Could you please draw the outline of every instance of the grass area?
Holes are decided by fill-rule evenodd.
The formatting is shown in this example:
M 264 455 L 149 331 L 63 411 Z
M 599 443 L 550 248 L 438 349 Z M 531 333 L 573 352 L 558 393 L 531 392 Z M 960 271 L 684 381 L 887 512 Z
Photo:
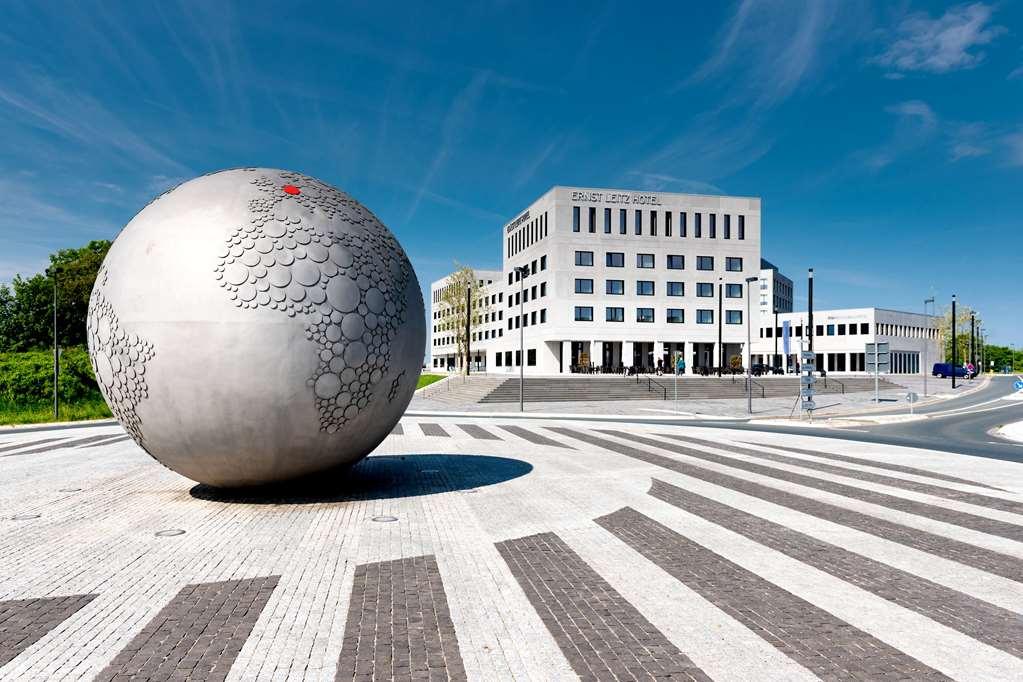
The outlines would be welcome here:
M 0 425 L 44 423 L 53 421 L 53 408 L 52 403 L 36 403 L 28 405 L 22 405 L 0 402 Z M 108 418 L 112 416 L 104 400 L 100 397 L 93 399 L 87 399 L 60 405 L 59 421 L 73 421 Z
M 429 374 L 423 373 L 425 374 L 421 374 L 418 380 L 416 389 L 419 389 L 445 378 L 445 375 Z

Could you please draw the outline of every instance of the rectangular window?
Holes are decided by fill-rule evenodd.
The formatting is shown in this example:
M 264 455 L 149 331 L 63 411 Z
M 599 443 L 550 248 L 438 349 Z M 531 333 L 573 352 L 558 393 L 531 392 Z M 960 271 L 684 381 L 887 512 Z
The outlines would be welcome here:
M 650 214 L 650 236 L 657 236 L 657 211 L 651 209 Z
M 636 308 L 636 321 L 640 323 L 654 323 L 654 308 Z
M 837 334 L 840 335 L 845 335 L 846 333 L 846 325 L 844 324 L 839 324 L 838 327 Z
M 743 272 L 743 259 L 740 257 L 726 257 L 726 270 L 732 272 Z
M 495 365 L 499 367 L 503 365 L 502 364 L 503 355 L 500 351 L 495 354 Z
M 546 296 L 546 282 L 542 282 L 540 285 L 540 296 L 542 297 Z
M 860 333 L 865 335 L 870 333 L 869 332 L 869 323 L 861 323 L 860 326 Z
M 606 322 L 624 322 L 624 307 L 606 307 Z
M 731 216 L 727 214 L 724 215 L 723 234 L 723 239 L 731 239 Z
M 714 287 L 713 283 L 699 282 L 697 285 L 697 297 L 714 297 Z
M 540 259 L 540 269 L 541 271 L 546 270 L 547 266 L 547 257 L 546 255 L 542 255 Z
M 650 269 L 655 268 L 654 259 L 654 254 L 637 254 L 637 268 Z
M 687 236 L 687 216 L 686 212 L 680 212 L 679 217 L 679 236 L 683 238 Z
M 667 322 L 670 323 L 679 324 L 684 323 L 684 313 L 683 309 L 673 308 L 669 308 L 667 311 Z
M 634 215 L 634 231 L 635 235 L 642 235 L 642 210 L 635 210 Z
M 620 252 L 606 252 L 606 267 L 624 267 L 624 253 Z
M 858 327 L 856 323 L 852 323 L 848 325 L 848 333 L 851 335 L 856 335 L 857 333 Z
M 527 349 L 527 366 L 536 366 L 536 349 Z
M 743 289 L 742 284 L 734 284 L 730 283 L 726 285 L 726 298 L 743 298 Z
M 593 266 L 593 252 L 589 251 L 575 251 L 575 266 Z
M 546 309 L 541 309 L 540 312 L 540 322 L 541 324 L 546 322 Z
M 827 327 L 827 336 L 834 336 L 835 334 L 835 325 L 833 324 L 828 324 Z
M 513 282 L 513 272 L 509 272 L 508 275 L 508 283 L 510 286 Z
M 534 301 L 537 297 L 537 287 L 538 286 L 534 285 L 531 288 L 531 296 Z
M 580 207 L 576 206 L 573 206 L 573 232 L 580 232 Z
M 624 295 L 624 280 L 608 279 L 606 282 L 606 295 Z
M 694 214 L 694 238 L 702 238 L 702 214 L 698 212 Z
M 574 310 L 574 321 L 593 321 L 593 308 L 590 306 L 576 306 Z
M 741 325 L 743 322 L 743 311 L 739 310 L 726 310 L 726 324 L 735 325 Z
M 577 278 L 575 281 L 575 294 L 593 294 L 593 279 L 581 279 Z
M 709 216 L 709 238 L 714 239 L 716 238 L 716 214 L 711 213 Z
M 667 296 L 684 296 L 684 282 L 670 281 L 667 284 Z
M 665 237 L 672 237 L 672 213 L 669 211 L 665 211 Z
M 642 296 L 654 296 L 654 281 L 643 281 L 641 280 L 636 282 L 636 294 Z
M 697 270 L 708 271 L 714 271 L 714 257 L 708 256 L 697 256 Z
M 667 268 L 670 269 L 680 270 L 684 269 L 684 255 L 667 255 Z
M 595 225 L 596 219 L 595 215 L 596 207 L 588 207 L 588 229 L 589 233 L 595 233 Z
M 512 352 L 510 351 L 506 351 L 504 355 L 505 355 L 505 365 L 508 366 L 512 366 Z
M 623 235 L 627 234 L 627 209 L 619 209 L 619 233 Z
M 530 324 L 532 325 L 536 325 L 537 323 L 537 311 L 532 311 L 530 315 Z
M 738 215 L 738 232 L 737 237 L 740 241 L 745 239 L 745 215 Z
M 517 350 L 515 352 L 515 365 L 518 366 L 521 364 L 521 351 Z
M 531 263 L 530 270 L 530 274 L 534 276 L 537 272 L 537 261 L 534 259 Z
M 815 326 L 814 336 L 815 336 L 819 337 L 824 336 L 824 326 L 819 324 Z
M 611 234 L 611 208 L 604 208 L 604 234 Z

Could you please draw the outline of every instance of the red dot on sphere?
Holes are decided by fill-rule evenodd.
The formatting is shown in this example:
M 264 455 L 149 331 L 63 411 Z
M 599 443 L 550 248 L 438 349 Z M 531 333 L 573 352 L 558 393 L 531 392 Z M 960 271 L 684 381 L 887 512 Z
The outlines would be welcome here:
M 301 190 L 297 187 L 293 185 L 290 184 L 283 186 L 283 191 L 287 193 L 292 195 L 296 195 L 300 194 Z

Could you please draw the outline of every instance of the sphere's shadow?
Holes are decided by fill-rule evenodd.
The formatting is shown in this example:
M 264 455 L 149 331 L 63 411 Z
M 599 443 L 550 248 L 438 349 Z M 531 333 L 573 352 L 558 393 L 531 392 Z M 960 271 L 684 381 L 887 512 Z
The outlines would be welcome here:
M 504 482 L 528 474 L 533 468 L 531 464 L 518 459 L 481 455 L 412 454 L 404 455 L 371 456 L 350 467 L 335 470 L 278 485 L 236 489 L 225 489 L 199 484 L 189 490 L 194 498 L 215 502 L 251 504 L 311 504 L 408 497 L 479 488 Z

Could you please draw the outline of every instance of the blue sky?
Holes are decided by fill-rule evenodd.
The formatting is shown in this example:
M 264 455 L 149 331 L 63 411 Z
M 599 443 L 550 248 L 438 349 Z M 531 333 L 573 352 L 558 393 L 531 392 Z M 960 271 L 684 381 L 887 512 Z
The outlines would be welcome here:
M 41 270 L 50 251 L 113 236 L 151 197 L 180 180 L 225 167 L 260 165 L 299 170 L 341 187 L 368 205 L 403 241 L 424 287 L 459 263 L 500 267 L 500 226 L 554 184 L 762 196 L 764 254 L 797 281 L 797 307 L 805 307 L 805 269 L 816 269 L 815 307 L 881 306 L 918 310 L 931 292 L 944 304 L 954 292 L 984 315 L 992 342 L 1023 344 L 1020 276 L 1023 260 L 1023 3 L 978 3 L 746 0 L 720 3 L 435 3 L 419 6 L 373 2 L 328 7 L 328 3 L 158 2 L 5 3 L 0 37 L 0 281 Z

